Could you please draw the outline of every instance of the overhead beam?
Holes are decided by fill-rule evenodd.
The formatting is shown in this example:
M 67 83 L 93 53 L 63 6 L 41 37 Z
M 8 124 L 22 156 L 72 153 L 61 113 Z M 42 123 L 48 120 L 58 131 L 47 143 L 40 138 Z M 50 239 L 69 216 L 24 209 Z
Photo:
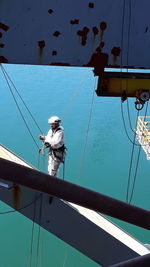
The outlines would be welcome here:
M 41 172 L 9 161 L 4 159 L 0 158 L 0 173 L 1 179 L 8 181 L 31 188 L 35 190 L 39 191 L 55 196 L 59 198 L 79 205 L 90 209 L 95 211 L 100 212 L 113 217 L 127 222 L 138 226 L 146 229 L 150 229 L 150 212 L 146 210 L 128 204 L 124 202 L 104 195 L 85 188 L 74 184 L 49 175 Z
M 124 100 L 128 97 L 134 97 L 140 99 L 141 97 L 141 93 L 146 92 L 148 93 L 150 98 L 150 73 L 145 73 L 127 72 L 122 72 L 120 68 L 120 72 L 113 72 L 105 71 L 102 77 L 100 74 L 98 81 L 97 90 L 96 89 L 97 96 L 118 97 L 122 97 L 126 98 Z
M 150 266 L 150 254 L 148 254 L 146 255 L 137 257 L 126 261 L 111 265 L 110 267 L 138 267 L 136 266 L 143 267 Z

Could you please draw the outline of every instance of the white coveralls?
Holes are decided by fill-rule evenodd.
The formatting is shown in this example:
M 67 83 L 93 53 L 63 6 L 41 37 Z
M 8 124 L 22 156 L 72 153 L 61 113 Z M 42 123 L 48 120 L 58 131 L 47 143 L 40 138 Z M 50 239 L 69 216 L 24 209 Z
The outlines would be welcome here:
M 54 130 L 50 129 L 45 139 L 44 143 L 49 143 L 52 149 L 50 149 L 48 163 L 48 173 L 53 176 L 57 176 L 60 165 L 63 162 L 64 158 L 64 151 L 59 150 L 64 144 L 64 139 L 63 128 L 64 127 L 60 126 Z

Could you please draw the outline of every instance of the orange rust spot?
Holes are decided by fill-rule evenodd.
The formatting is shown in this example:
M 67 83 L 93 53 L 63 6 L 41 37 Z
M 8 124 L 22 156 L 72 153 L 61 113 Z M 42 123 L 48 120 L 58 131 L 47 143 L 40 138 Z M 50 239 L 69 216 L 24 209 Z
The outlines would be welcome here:
M 97 27 L 95 26 L 92 28 L 94 35 L 97 35 L 99 31 Z
M 101 52 L 101 48 L 99 46 L 96 50 L 96 52 L 92 54 L 90 61 L 84 66 L 94 67 L 94 74 L 99 76 L 100 75 L 104 73 L 104 68 L 108 66 L 108 54 L 104 53 Z
M 107 23 L 105 22 L 101 22 L 100 24 L 100 28 L 103 32 L 107 27 Z
M 1 43 L 0 44 L 0 48 L 4 48 L 5 44 Z
M 8 61 L 4 56 L 0 56 L 0 63 L 8 63 Z
M 121 51 L 120 47 L 113 47 L 111 51 L 111 54 L 115 56 L 119 56 Z
M 73 19 L 75 20 L 71 20 L 70 23 L 70 24 L 74 25 L 75 24 L 79 24 L 79 19 Z
M 84 47 L 86 45 L 87 37 L 88 32 L 89 34 L 89 28 L 88 28 L 85 26 L 81 32 L 81 30 L 77 31 L 77 34 L 82 37 L 82 39 L 81 43 Z
M 90 8 L 94 8 L 94 3 L 90 2 L 89 3 L 88 7 Z
M 3 35 L 0 31 L 0 37 L 1 39 Z
M 45 41 L 43 40 L 39 41 L 38 40 L 38 44 L 40 48 L 44 48 L 45 46 Z
M 9 26 L 6 25 L 2 23 L 0 23 L 0 28 L 4 30 L 5 31 L 9 30 Z
M 52 53 L 53 57 L 55 55 L 57 55 L 57 51 L 55 50 L 53 50 Z
M 52 8 L 51 10 L 50 8 L 48 11 L 49 14 L 52 14 L 53 12 Z
M 58 37 L 61 33 L 59 31 L 55 31 L 53 34 L 53 36 Z
M 70 63 L 57 62 L 53 62 L 48 65 L 61 66 L 70 66 Z

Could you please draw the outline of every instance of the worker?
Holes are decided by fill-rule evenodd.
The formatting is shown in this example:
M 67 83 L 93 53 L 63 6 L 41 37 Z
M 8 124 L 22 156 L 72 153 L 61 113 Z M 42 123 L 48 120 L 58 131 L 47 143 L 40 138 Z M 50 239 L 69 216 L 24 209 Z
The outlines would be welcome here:
M 64 163 L 65 151 L 66 149 L 64 143 L 64 137 L 63 128 L 64 127 L 60 126 L 61 120 L 60 118 L 56 116 L 52 116 L 52 117 L 48 119 L 48 123 L 50 123 L 51 128 L 48 132 L 47 136 L 43 136 L 41 135 L 40 134 L 39 139 L 43 141 L 44 145 L 49 148 L 48 170 L 48 173 L 53 176 L 57 176 L 58 175 L 58 171 L 61 163 Z

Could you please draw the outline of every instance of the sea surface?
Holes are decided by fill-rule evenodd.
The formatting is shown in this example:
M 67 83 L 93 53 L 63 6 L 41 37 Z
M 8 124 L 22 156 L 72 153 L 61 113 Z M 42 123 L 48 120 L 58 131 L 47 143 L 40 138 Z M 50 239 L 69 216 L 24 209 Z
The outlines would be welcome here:
M 115 98 L 97 97 L 95 92 L 97 80 L 94 76 L 91 68 L 56 67 L 13 65 L 3 65 L 28 108 L 36 120 L 44 135 L 49 131 L 48 118 L 53 115 L 61 116 L 62 120 L 62 125 L 64 128 L 66 145 L 68 148 L 66 159 L 65 180 L 78 184 L 96 191 L 121 200 L 126 201 L 127 184 L 129 176 L 129 170 L 131 158 L 132 144 L 128 138 L 123 125 L 123 117 L 121 111 L 121 102 L 120 98 Z M 42 229 L 41 230 L 39 249 L 39 253 L 37 256 L 38 234 L 38 227 L 35 227 L 34 236 L 34 243 L 32 259 L 32 263 L 30 266 L 30 254 L 31 242 L 32 222 L 18 213 L 11 213 L 13 214 L 0 215 L 0 266 L 3 267 L 50 267 L 95 267 L 100 265 L 95 263 L 51 234 Z M 40 132 L 35 125 L 13 86 L 9 87 L 0 68 L 0 120 L 1 126 L 0 143 L 4 145 L 37 168 L 38 164 L 38 149 L 29 132 L 18 110 L 15 102 L 12 96 L 11 90 L 13 91 L 15 98 L 27 124 L 38 145 L 41 146 L 39 139 Z M 133 197 L 131 203 L 145 209 L 150 209 L 150 161 L 147 160 L 145 154 L 142 149 L 141 151 Z M 134 136 L 132 129 L 135 129 L 137 114 L 134 104 L 135 99 L 129 99 L 129 114 L 127 107 L 127 101 L 122 104 L 124 119 L 128 134 L 133 141 Z M 113 219 L 120 226 L 143 243 L 150 243 L 150 234 L 147 230 Z M 132 187 L 139 148 L 135 147 L 131 177 L 131 182 L 130 193 Z M 47 157 L 44 162 L 41 158 L 40 165 L 40 169 L 47 173 Z M 0 201 L 0 211 L 6 211 L 11 209 Z M 140 113 L 140 115 L 145 115 L 145 107 Z M 150 116 L 150 105 L 146 114 Z M 63 174 L 61 169 L 59 174 L 62 179 Z M 131 126 L 128 119 L 131 119 Z

